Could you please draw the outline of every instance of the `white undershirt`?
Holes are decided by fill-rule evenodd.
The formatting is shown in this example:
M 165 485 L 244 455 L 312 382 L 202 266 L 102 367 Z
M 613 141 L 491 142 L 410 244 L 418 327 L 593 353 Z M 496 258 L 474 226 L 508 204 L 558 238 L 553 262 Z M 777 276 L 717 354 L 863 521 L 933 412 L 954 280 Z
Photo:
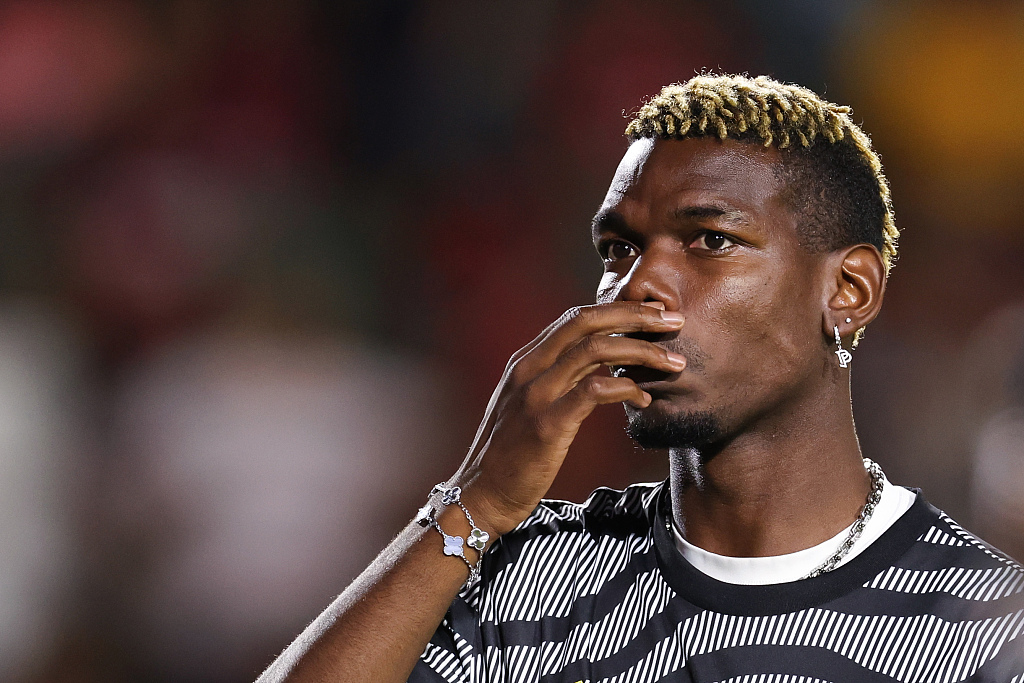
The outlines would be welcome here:
M 764 557 L 730 557 L 709 552 L 686 541 L 673 518 L 672 524 L 676 545 L 686 560 L 698 570 L 713 578 L 727 583 L 747 585 L 764 585 L 796 581 L 804 577 L 825 562 L 841 545 L 848 535 L 852 524 L 825 542 L 800 551 L 784 555 Z M 914 493 L 905 488 L 893 485 L 883 475 L 883 488 L 881 498 L 860 536 L 838 566 L 846 564 L 865 550 L 897 521 L 912 505 L 916 497 Z

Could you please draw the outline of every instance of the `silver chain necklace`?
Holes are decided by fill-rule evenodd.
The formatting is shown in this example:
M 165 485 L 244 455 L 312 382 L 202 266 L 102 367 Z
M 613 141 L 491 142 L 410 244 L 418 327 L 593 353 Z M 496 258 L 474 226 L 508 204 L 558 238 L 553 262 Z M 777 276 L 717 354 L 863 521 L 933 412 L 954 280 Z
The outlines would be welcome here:
M 871 479 L 871 488 L 866 501 L 846 538 L 834 554 L 825 561 L 802 579 L 812 578 L 831 571 L 845 558 L 861 535 L 868 521 L 871 517 L 881 498 L 884 485 L 884 475 L 879 465 L 868 458 L 863 459 L 865 468 Z M 666 517 L 665 522 L 666 529 L 672 534 L 673 515 L 669 513 Z
M 866 502 L 857 518 L 854 522 L 847 537 L 833 555 L 829 557 L 826 561 L 803 578 L 812 578 L 831 571 L 845 558 L 861 535 L 867 523 L 881 499 L 884 482 L 884 476 L 880 467 L 870 459 L 864 458 L 864 465 L 871 479 L 872 487 Z

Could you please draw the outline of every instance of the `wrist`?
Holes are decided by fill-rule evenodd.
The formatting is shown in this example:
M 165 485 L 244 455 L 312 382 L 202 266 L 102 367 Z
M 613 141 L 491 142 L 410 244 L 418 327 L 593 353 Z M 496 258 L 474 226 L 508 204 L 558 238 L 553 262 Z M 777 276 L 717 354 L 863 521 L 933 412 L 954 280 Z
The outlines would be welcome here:
M 472 513 L 474 519 L 479 527 L 490 534 L 490 540 L 488 545 L 515 528 L 531 514 L 539 501 L 526 505 L 510 498 L 501 487 L 493 485 L 480 475 L 472 476 L 461 472 L 451 480 L 451 484 L 461 487 L 461 500 Z
M 433 527 L 443 539 L 443 555 L 457 558 L 464 562 L 470 571 L 470 581 L 474 580 L 479 574 L 483 556 L 493 539 L 491 534 L 480 527 L 473 514 L 462 501 L 462 492 L 460 487 L 445 482 L 434 486 L 430 493 L 427 504 L 420 510 L 416 520 L 421 527 Z

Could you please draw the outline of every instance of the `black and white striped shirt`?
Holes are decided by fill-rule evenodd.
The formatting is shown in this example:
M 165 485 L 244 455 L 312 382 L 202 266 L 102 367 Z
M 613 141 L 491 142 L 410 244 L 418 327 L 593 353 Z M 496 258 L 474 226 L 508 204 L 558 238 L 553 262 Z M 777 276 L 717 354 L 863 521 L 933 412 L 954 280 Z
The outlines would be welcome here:
M 672 681 L 719 683 L 802 683 L 867 681 L 1024 683 L 1024 568 L 964 530 L 918 495 L 914 505 L 860 556 L 831 572 L 812 579 L 772 585 L 739 585 L 720 582 L 696 570 L 678 553 L 668 528 L 668 486 L 642 483 L 622 491 L 599 489 L 583 504 L 545 500 L 517 529 L 501 538 L 486 554 L 481 578 L 463 589 L 425 650 L 409 680 L 454 682 L 585 681 L 610 683 Z

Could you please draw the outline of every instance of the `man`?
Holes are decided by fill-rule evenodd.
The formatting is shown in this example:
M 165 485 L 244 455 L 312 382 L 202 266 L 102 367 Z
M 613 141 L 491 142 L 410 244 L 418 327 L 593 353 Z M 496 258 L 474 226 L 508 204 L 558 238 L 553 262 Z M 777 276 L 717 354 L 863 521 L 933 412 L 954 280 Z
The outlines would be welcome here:
M 825 102 L 808 90 L 758 77 L 702 76 L 664 90 L 641 109 L 626 131 L 631 143 L 592 226 L 605 269 L 595 305 L 570 311 L 514 356 L 491 400 L 469 455 L 457 474 L 433 493 L 429 506 L 264 674 L 264 681 L 536 681 L 1024 681 L 1024 568 L 972 536 L 909 490 L 894 486 L 860 452 L 850 406 L 850 349 L 879 311 L 897 236 L 880 162 L 846 108 Z M 581 422 L 597 404 L 625 402 L 631 435 L 643 446 L 669 448 L 671 477 L 663 484 L 597 491 L 582 505 L 542 500 Z M 485 548 L 477 577 L 477 547 Z

